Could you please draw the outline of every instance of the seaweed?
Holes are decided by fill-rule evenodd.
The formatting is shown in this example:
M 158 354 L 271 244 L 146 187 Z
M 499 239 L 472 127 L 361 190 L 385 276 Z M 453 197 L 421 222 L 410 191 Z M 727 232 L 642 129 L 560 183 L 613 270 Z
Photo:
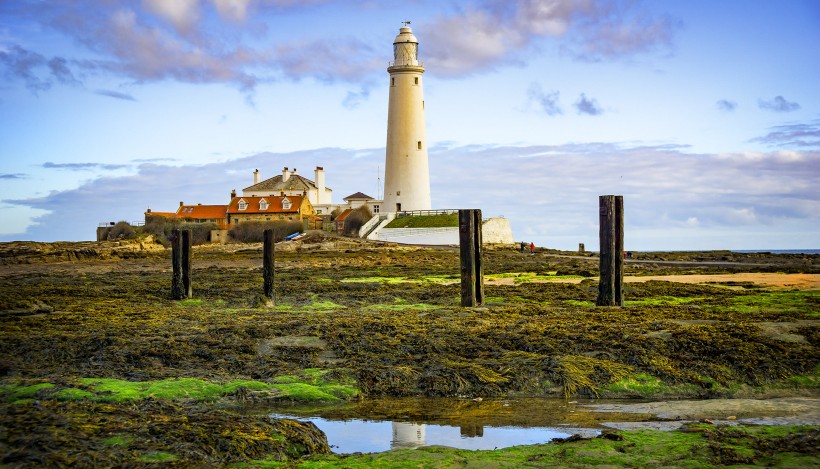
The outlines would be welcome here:
M 459 306 L 458 259 L 456 251 L 364 244 L 337 251 L 299 250 L 277 253 L 276 306 L 271 308 L 253 302 L 262 289 L 260 252 L 255 245 L 223 252 L 201 249 L 195 253 L 194 300 L 175 302 L 169 298 L 169 259 L 152 257 L 107 262 L 13 266 L 0 275 L 0 310 L 15 314 L 0 314 L 0 386 L 4 411 L 13 413 L 19 424 L 29 412 L 35 421 L 64 418 L 66 413 L 110 410 L 128 421 L 128 409 L 144 408 L 166 420 L 190 410 L 160 392 L 164 405 L 150 399 L 117 403 L 96 402 L 92 381 L 117 380 L 131 383 L 194 380 L 225 386 L 233 381 L 288 385 L 293 393 L 322 393 L 326 399 L 351 399 L 380 396 L 496 396 L 507 395 L 594 396 L 616 392 L 646 397 L 645 392 L 679 390 L 691 397 L 727 396 L 741 386 L 762 387 L 780 384 L 816 390 L 820 305 L 816 292 L 773 292 L 657 281 L 629 284 L 625 308 L 595 308 L 596 280 L 586 278 L 579 283 L 529 282 L 486 286 L 487 305 L 477 309 Z M 527 278 L 550 275 L 585 275 L 595 270 L 596 258 L 531 256 L 500 250 L 485 253 L 486 273 Z M 209 460 L 197 450 L 149 444 L 137 437 L 127 445 L 103 444 L 104 439 L 136 432 L 113 429 L 108 433 L 96 430 L 78 434 L 69 448 L 99 448 L 112 463 L 167 453 L 177 458 L 167 464 Z M 78 452 L 59 453 L 67 460 L 42 459 L 49 444 L 68 436 L 39 429 L 31 438 L 36 454 L 22 449 L 28 442 L 23 435 L 9 443 L 9 463 L 69 465 Z M 322 448 L 310 439 L 289 448 L 246 436 L 225 445 L 248 457 L 268 451 L 285 457 Z M 220 400 L 253 401 L 257 390 L 239 386 L 219 390 Z M 627 264 L 633 272 L 658 273 L 661 268 Z

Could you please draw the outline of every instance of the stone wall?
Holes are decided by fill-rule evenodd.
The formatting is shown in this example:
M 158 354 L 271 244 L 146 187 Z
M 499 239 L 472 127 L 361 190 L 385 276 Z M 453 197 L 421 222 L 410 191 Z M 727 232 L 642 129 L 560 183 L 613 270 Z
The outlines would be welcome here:
M 515 244 L 515 242 L 511 227 L 507 218 L 489 218 L 483 223 L 482 236 L 483 244 Z
M 436 245 L 459 245 L 458 227 L 442 227 L 440 228 L 382 228 L 377 235 L 377 240 L 407 244 Z M 509 220 L 505 218 L 490 218 L 483 223 L 482 234 L 483 244 L 515 244 Z

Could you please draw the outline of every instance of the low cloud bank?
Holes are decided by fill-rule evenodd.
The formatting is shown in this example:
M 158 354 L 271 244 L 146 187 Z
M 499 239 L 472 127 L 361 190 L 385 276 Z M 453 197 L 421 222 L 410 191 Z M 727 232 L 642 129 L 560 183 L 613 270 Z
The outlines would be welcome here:
M 816 183 L 816 168 L 820 166 L 820 150 L 713 154 L 689 153 L 684 146 L 624 146 L 616 144 L 591 143 L 550 146 L 435 146 L 430 149 L 432 196 L 435 208 L 481 208 L 485 217 L 502 216 L 510 219 L 516 238 L 569 250 L 584 242 L 590 250 L 597 246 L 597 196 L 620 193 L 625 199 L 627 242 L 631 249 L 698 249 L 813 248 L 820 228 L 820 191 Z M 138 166 L 136 174 L 119 177 L 100 177 L 71 190 L 54 192 L 44 197 L 3 202 L 49 211 L 21 234 L 3 236 L 0 240 L 27 239 L 44 241 L 92 239 L 99 222 L 141 220 L 145 210 L 174 211 L 179 202 L 211 204 L 226 203 L 231 190 L 251 186 L 253 169 L 259 168 L 263 178 L 275 176 L 286 165 L 312 180 L 315 166 L 324 166 L 335 203 L 357 191 L 377 197 L 376 169 L 383 166 L 383 149 L 354 150 L 327 148 L 289 153 L 263 153 L 239 159 L 199 166 L 177 166 L 149 163 Z

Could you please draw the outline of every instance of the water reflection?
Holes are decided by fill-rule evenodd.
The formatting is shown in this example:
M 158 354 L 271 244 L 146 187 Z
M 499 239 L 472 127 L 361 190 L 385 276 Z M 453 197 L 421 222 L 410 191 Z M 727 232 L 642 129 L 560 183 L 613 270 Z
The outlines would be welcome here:
M 441 445 L 467 449 L 490 449 L 521 445 L 544 443 L 576 433 L 595 435 L 603 420 L 617 419 L 628 421 L 642 420 L 647 416 L 635 415 L 618 415 L 589 412 L 579 405 L 587 402 L 570 402 L 560 399 L 487 399 L 480 403 L 467 399 L 410 398 L 369 399 L 336 406 L 314 407 L 285 407 L 276 409 L 268 415 L 311 421 L 327 435 L 328 441 L 335 453 L 377 452 L 401 448 L 415 448 L 432 445 Z
M 512 446 L 545 443 L 557 438 L 569 437 L 574 431 L 553 428 L 533 427 L 471 427 L 467 428 L 445 425 L 382 421 L 357 420 L 331 420 L 317 417 L 301 418 L 291 415 L 275 413 L 270 416 L 278 418 L 296 418 L 312 422 L 326 434 L 328 442 L 335 453 L 378 452 L 394 449 L 413 449 L 430 445 L 448 446 L 463 449 L 482 450 L 502 448 Z M 598 432 L 591 430 L 592 435 Z
M 404 448 L 416 448 L 426 446 L 426 429 L 424 424 L 397 422 L 392 422 L 392 432 L 391 449 Z

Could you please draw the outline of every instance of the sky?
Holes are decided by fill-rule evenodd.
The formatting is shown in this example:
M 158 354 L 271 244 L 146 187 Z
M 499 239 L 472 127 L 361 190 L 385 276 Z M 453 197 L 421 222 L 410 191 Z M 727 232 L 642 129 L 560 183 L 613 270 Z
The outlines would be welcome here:
M 2 0 L 0 14 L 0 240 L 57 241 L 93 240 L 99 223 L 143 220 L 145 210 L 174 211 L 179 203 L 227 204 L 231 190 L 251 186 L 255 168 L 267 179 L 289 166 L 312 180 L 315 166 L 324 166 L 334 202 L 359 191 L 378 198 L 383 180 L 389 75 L 386 70 L 398 30 L 408 20 L 420 43 L 433 208 L 481 208 L 485 217 L 508 217 L 516 240 L 556 249 L 598 248 L 598 196 L 616 193 L 624 196 L 625 246 L 627 250 L 820 249 L 820 2 L 813 0 L 469 0 L 118 0 Z

